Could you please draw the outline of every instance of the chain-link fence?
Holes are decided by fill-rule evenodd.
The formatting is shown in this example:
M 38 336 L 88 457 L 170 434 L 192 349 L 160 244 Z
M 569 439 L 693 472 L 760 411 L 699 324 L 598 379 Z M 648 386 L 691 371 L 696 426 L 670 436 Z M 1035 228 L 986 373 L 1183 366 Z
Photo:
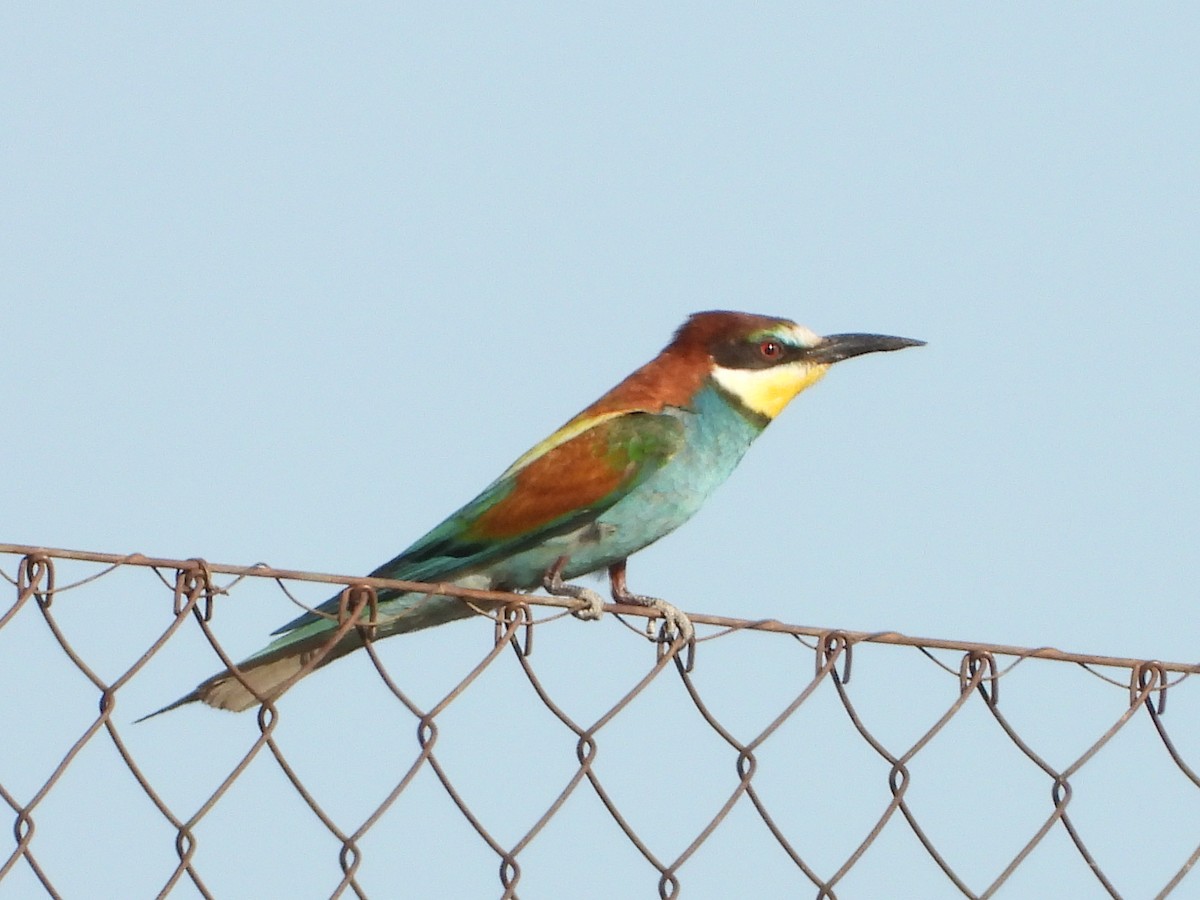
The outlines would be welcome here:
M 715 885 L 740 884 L 753 896 L 1084 896 L 1186 896 L 1186 875 L 1200 854 L 1200 780 L 1185 759 L 1200 739 L 1194 698 L 1180 684 L 1199 666 L 692 615 L 703 632 L 691 672 L 681 646 L 648 648 L 636 627 L 584 625 L 567 616 L 572 600 L 439 588 L 495 619 L 485 642 L 475 620 L 375 646 L 369 628 L 376 588 L 406 583 L 250 567 L 0 545 L 16 602 L 0 606 L 0 796 L 12 815 L 12 844 L 0 847 L 0 896 L 266 896 L 264 883 L 278 896 L 680 896 L 730 896 Z M 257 649 L 258 629 L 326 597 L 324 583 L 344 586 L 341 628 L 362 628 L 366 650 L 241 717 L 195 705 L 135 726 L 132 720 L 188 691 L 197 680 Z M 645 621 L 652 611 L 613 606 L 622 620 Z M 1167 689 L 1187 708 L 1166 724 Z

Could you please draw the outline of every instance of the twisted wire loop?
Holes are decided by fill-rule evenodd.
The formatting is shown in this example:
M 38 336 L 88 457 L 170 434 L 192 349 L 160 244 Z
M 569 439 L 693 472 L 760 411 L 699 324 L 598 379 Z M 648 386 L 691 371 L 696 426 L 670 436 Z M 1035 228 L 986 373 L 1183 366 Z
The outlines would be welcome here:
M 363 640 L 374 640 L 379 622 L 378 609 L 378 596 L 374 586 L 367 584 L 354 584 L 346 587 L 339 595 L 337 622 L 339 627 L 348 623 L 356 628 Z M 364 611 L 367 615 L 363 618 Z
M 853 644 L 849 635 L 843 631 L 835 631 L 831 630 L 823 633 L 819 638 L 815 660 L 816 671 L 819 675 L 828 669 L 830 674 L 845 685 L 850 681 Z M 843 668 L 839 675 L 834 668 L 836 662 L 839 657 L 843 659 Z
M 974 649 L 964 654 L 960 663 L 959 676 L 960 692 L 966 694 L 973 688 L 979 691 L 988 706 L 993 708 L 999 703 L 999 687 L 1000 683 L 997 664 L 994 655 L 987 651 Z M 980 675 L 981 670 L 986 674 Z
M 0 665 L 11 650 L 6 635 L 34 625 L 49 635 L 56 663 L 89 685 L 98 706 L 70 735 L 33 780 L 0 760 L 0 808 L 12 812 L 12 846 L 0 845 L 0 891 L 24 869 L 47 897 L 60 897 L 71 875 L 57 858 L 47 796 L 83 802 L 78 783 L 65 780 L 87 746 L 109 746 L 169 833 L 169 871 L 154 874 L 159 898 L 185 892 L 207 898 L 228 893 L 210 886 L 214 866 L 206 818 L 237 803 L 237 784 L 277 772 L 332 844 L 328 882 L 315 891 L 335 897 L 395 894 L 394 885 L 375 887 L 374 873 L 395 854 L 390 834 L 429 813 L 411 797 L 420 789 L 439 791 L 448 811 L 496 865 L 489 875 L 499 897 L 515 898 L 542 873 L 545 860 L 530 849 L 572 807 L 592 803 L 613 826 L 604 846 L 622 846 L 638 860 L 627 881 L 664 900 L 679 898 L 721 833 L 742 816 L 762 823 L 761 844 L 795 875 L 788 892 L 803 888 L 821 900 L 837 900 L 852 871 L 880 863 L 879 839 L 898 830 L 916 839 L 911 851 L 966 898 L 992 898 L 1056 829 L 1067 837 L 1054 852 L 1074 854 L 1103 893 L 1120 898 L 1113 869 L 1120 863 L 1084 841 L 1093 830 L 1072 802 L 1078 774 L 1132 721 L 1142 718 L 1162 749 L 1155 762 L 1177 773 L 1193 800 L 1200 797 L 1200 775 L 1169 731 L 1165 717 L 1168 688 L 1188 702 L 1185 679 L 1200 666 L 908 636 L 889 632 L 870 633 L 691 614 L 692 623 L 717 629 L 694 645 L 677 639 L 602 673 L 616 693 L 586 715 L 572 711 L 562 680 L 601 677 L 555 663 L 559 639 L 578 626 L 566 615 L 575 600 L 413 583 L 181 560 L 0 545 L 0 553 L 17 557 L 14 575 L 0 565 L 17 598 L 0 615 Z M 184 628 L 201 634 L 214 659 L 259 700 L 248 743 L 184 811 L 163 799 L 169 777 L 185 775 L 178 765 L 164 767 L 142 747 L 136 759 L 123 733 L 129 717 L 116 712 L 131 683 Z M 1042 779 L 1051 802 L 993 871 L 970 871 L 912 802 L 913 779 L 936 786 L 937 772 L 918 761 L 972 702 L 980 710 L 989 743 L 1018 750 L 1013 759 Z M 335 734 L 326 756 L 345 766 L 398 758 L 401 767 L 352 814 L 307 771 L 296 735 L 281 731 L 280 699 L 303 677 L 348 645 L 362 648 L 365 668 L 386 699 L 372 714 L 401 722 L 408 737 L 361 759 L 359 748 Z M 651 692 L 671 694 L 674 709 L 726 754 L 726 769 L 708 779 L 713 805 L 675 817 L 670 836 L 637 824 L 646 814 L 619 784 L 629 752 L 617 725 Z M 328 612 L 329 636 L 302 656 L 300 671 L 267 697 L 257 694 L 214 630 L 215 598 L 240 598 L 247 584 L 275 585 L 291 604 L 291 588 L 304 581 L 338 585 L 336 613 Z M 375 647 L 381 631 L 380 589 L 458 598 L 472 611 L 493 621 L 487 647 L 430 695 Z M 826 771 L 797 774 L 805 788 L 824 779 L 853 779 L 875 787 L 864 821 L 832 861 L 789 823 L 795 801 L 778 795 L 779 757 L 795 759 L 796 739 L 810 741 L 836 729 L 882 764 L 875 774 L 842 771 L 839 759 Z M 1080 750 L 1041 746 L 1010 719 L 1024 691 L 1011 681 L 1001 710 L 999 685 L 1017 665 L 1041 667 L 1035 700 L 1061 703 L 1060 676 L 1081 666 L 1127 696 L 1115 703 L 1111 723 Z M 171 593 L 153 634 L 117 664 L 99 660 L 71 628 L 81 601 L 118 571 L 152 573 L 147 591 Z M 531 811 L 499 821 L 458 759 L 464 740 L 486 746 L 490 738 L 526 729 L 530 704 L 561 738 L 557 753 L 568 769 L 559 782 L 518 765 L 485 783 L 498 797 L 533 803 Z M 799 660 L 784 683 L 741 699 L 766 716 L 752 725 L 737 724 L 708 679 L 706 656 L 724 647 L 742 648 L 771 635 L 790 636 L 785 657 Z M 891 705 L 908 710 L 915 729 L 906 739 L 888 738 L 869 702 L 873 664 L 888 653 L 947 679 L 946 691 L 889 690 Z M 1200 857 L 1200 844 L 1186 850 L 1158 887 L 1160 898 L 1176 892 Z M 487 690 L 496 723 L 479 717 L 448 727 L 448 711 L 465 709 Z M 59 583 L 57 567 L 67 560 L 96 568 L 70 584 Z M 829 710 L 827 726 L 788 726 L 822 703 Z M 687 759 L 676 759 L 666 773 L 687 789 Z M 512 679 L 500 694 L 481 684 L 502 670 Z M 553 652 L 532 655 L 535 623 Z M 0 708 L 0 736 L 22 734 Z M 526 788 L 547 787 L 546 799 L 533 802 Z M 854 656 L 862 672 L 850 689 Z M 539 621 L 534 606 L 557 611 Z M 644 735 L 640 742 L 652 746 L 660 735 Z M 613 638 L 597 626 L 596 642 Z
M 509 641 L 517 654 L 526 657 L 532 654 L 535 618 L 529 603 L 523 598 L 503 605 L 495 617 L 494 640 L 496 645 Z M 523 635 L 523 640 L 518 641 L 515 633 L 512 629 L 514 623 Z
M 197 614 L 202 622 L 211 622 L 213 613 L 213 598 L 216 592 L 211 571 L 207 562 L 200 558 L 191 558 L 176 570 L 173 613 L 178 617 L 185 608 Z
M 4 626 L 15 615 L 31 596 L 36 596 L 39 602 L 46 608 L 51 603 L 55 592 L 55 571 L 53 559 L 44 553 L 35 551 L 24 555 L 18 565 L 18 571 L 15 581 L 17 589 L 17 598 L 10 610 L 0 617 L 0 627 Z
M 1165 712 L 1167 691 L 1169 684 L 1169 678 L 1161 663 L 1154 661 L 1140 662 L 1131 669 L 1130 682 L 1130 706 L 1143 702 L 1153 712 L 1153 703 L 1152 694 L 1158 693 L 1157 714 L 1161 715 Z

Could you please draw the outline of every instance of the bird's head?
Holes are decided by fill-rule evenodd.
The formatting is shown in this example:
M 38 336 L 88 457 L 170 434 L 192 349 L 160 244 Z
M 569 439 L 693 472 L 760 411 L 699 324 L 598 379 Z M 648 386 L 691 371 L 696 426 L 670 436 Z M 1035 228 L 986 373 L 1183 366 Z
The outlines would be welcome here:
M 798 393 L 820 380 L 834 363 L 863 354 L 924 345 L 923 341 L 899 337 L 859 333 L 839 334 L 823 337 L 789 320 L 729 311 L 711 311 L 693 314 L 678 331 L 668 350 L 676 349 L 699 361 L 705 359 L 712 382 L 750 411 L 769 420 L 774 418 Z

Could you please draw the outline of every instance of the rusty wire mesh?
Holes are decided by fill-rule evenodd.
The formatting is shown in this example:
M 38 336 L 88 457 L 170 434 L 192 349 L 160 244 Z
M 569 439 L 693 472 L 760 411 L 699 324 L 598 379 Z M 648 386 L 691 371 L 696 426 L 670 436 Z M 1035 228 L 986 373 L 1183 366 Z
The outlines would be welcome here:
M 721 879 L 754 888 L 754 896 L 873 897 L 883 884 L 906 885 L 893 896 L 1054 896 L 1070 876 L 1099 896 L 1186 896 L 1185 877 L 1200 854 L 1200 780 L 1185 758 L 1200 738 L 1187 679 L 1199 666 L 696 616 L 707 629 L 690 673 L 674 647 L 655 653 L 628 629 L 584 625 L 564 616 L 569 600 L 461 591 L 465 602 L 504 600 L 484 641 L 447 628 L 392 641 L 325 670 L 258 712 L 237 716 L 193 706 L 135 727 L 129 723 L 260 644 L 237 617 L 251 607 L 272 623 L 284 602 L 320 602 L 324 583 L 346 586 L 349 613 L 369 607 L 375 587 L 398 583 L 269 569 L 0 545 L 16 602 L 0 605 L 0 799 L 12 814 L 12 844 L 0 847 L 0 896 L 253 896 L 268 883 L 279 896 L 433 896 L 505 896 L 728 896 Z M 1186 707 L 1168 733 L 1165 712 L 1168 691 Z M 896 673 L 915 666 L 922 679 L 902 681 Z M 306 585 L 313 599 L 292 599 Z

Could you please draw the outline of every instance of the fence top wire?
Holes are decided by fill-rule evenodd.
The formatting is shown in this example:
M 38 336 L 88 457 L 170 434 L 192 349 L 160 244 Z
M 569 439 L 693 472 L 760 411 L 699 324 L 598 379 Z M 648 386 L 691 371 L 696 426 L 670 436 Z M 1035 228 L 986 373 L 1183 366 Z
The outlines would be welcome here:
M 179 570 L 201 565 L 210 573 L 232 575 L 238 578 L 259 577 L 276 580 L 316 582 L 342 586 L 361 585 L 451 596 L 469 600 L 524 604 L 566 609 L 578 607 L 579 601 L 567 598 L 470 589 L 442 583 L 429 583 L 274 568 L 264 563 L 247 566 L 212 563 L 198 558 L 182 559 L 151 557 L 138 553 L 124 555 L 0 543 L 0 553 L 27 556 L 43 555 L 54 558 L 122 566 L 127 565 Z M 1174 662 L 1065 651 L 1051 646 L 1027 647 L 984 642 L 912 636 L 893 631 L 869 632 L 790 624 L 774 619 L 749 620 L 732 617 L 688 612 L 693 623 L 733 630 L 754 630 L 821 639 L 834 630 L 850 644 L 873 643 L 915 647 L 927 650 L 943 650 L 1065 662 L 1088 666 L 1103 666 L 1133 670 L 1152 665 L 1162 671 L 1187 675 L 1200 673 L 1200 663 Z M 652 618 L 659 614 L 651 608 L 606 603 L 605 612 Z M 74 585 L 59 585 L 59 591 L 68 589 Z

